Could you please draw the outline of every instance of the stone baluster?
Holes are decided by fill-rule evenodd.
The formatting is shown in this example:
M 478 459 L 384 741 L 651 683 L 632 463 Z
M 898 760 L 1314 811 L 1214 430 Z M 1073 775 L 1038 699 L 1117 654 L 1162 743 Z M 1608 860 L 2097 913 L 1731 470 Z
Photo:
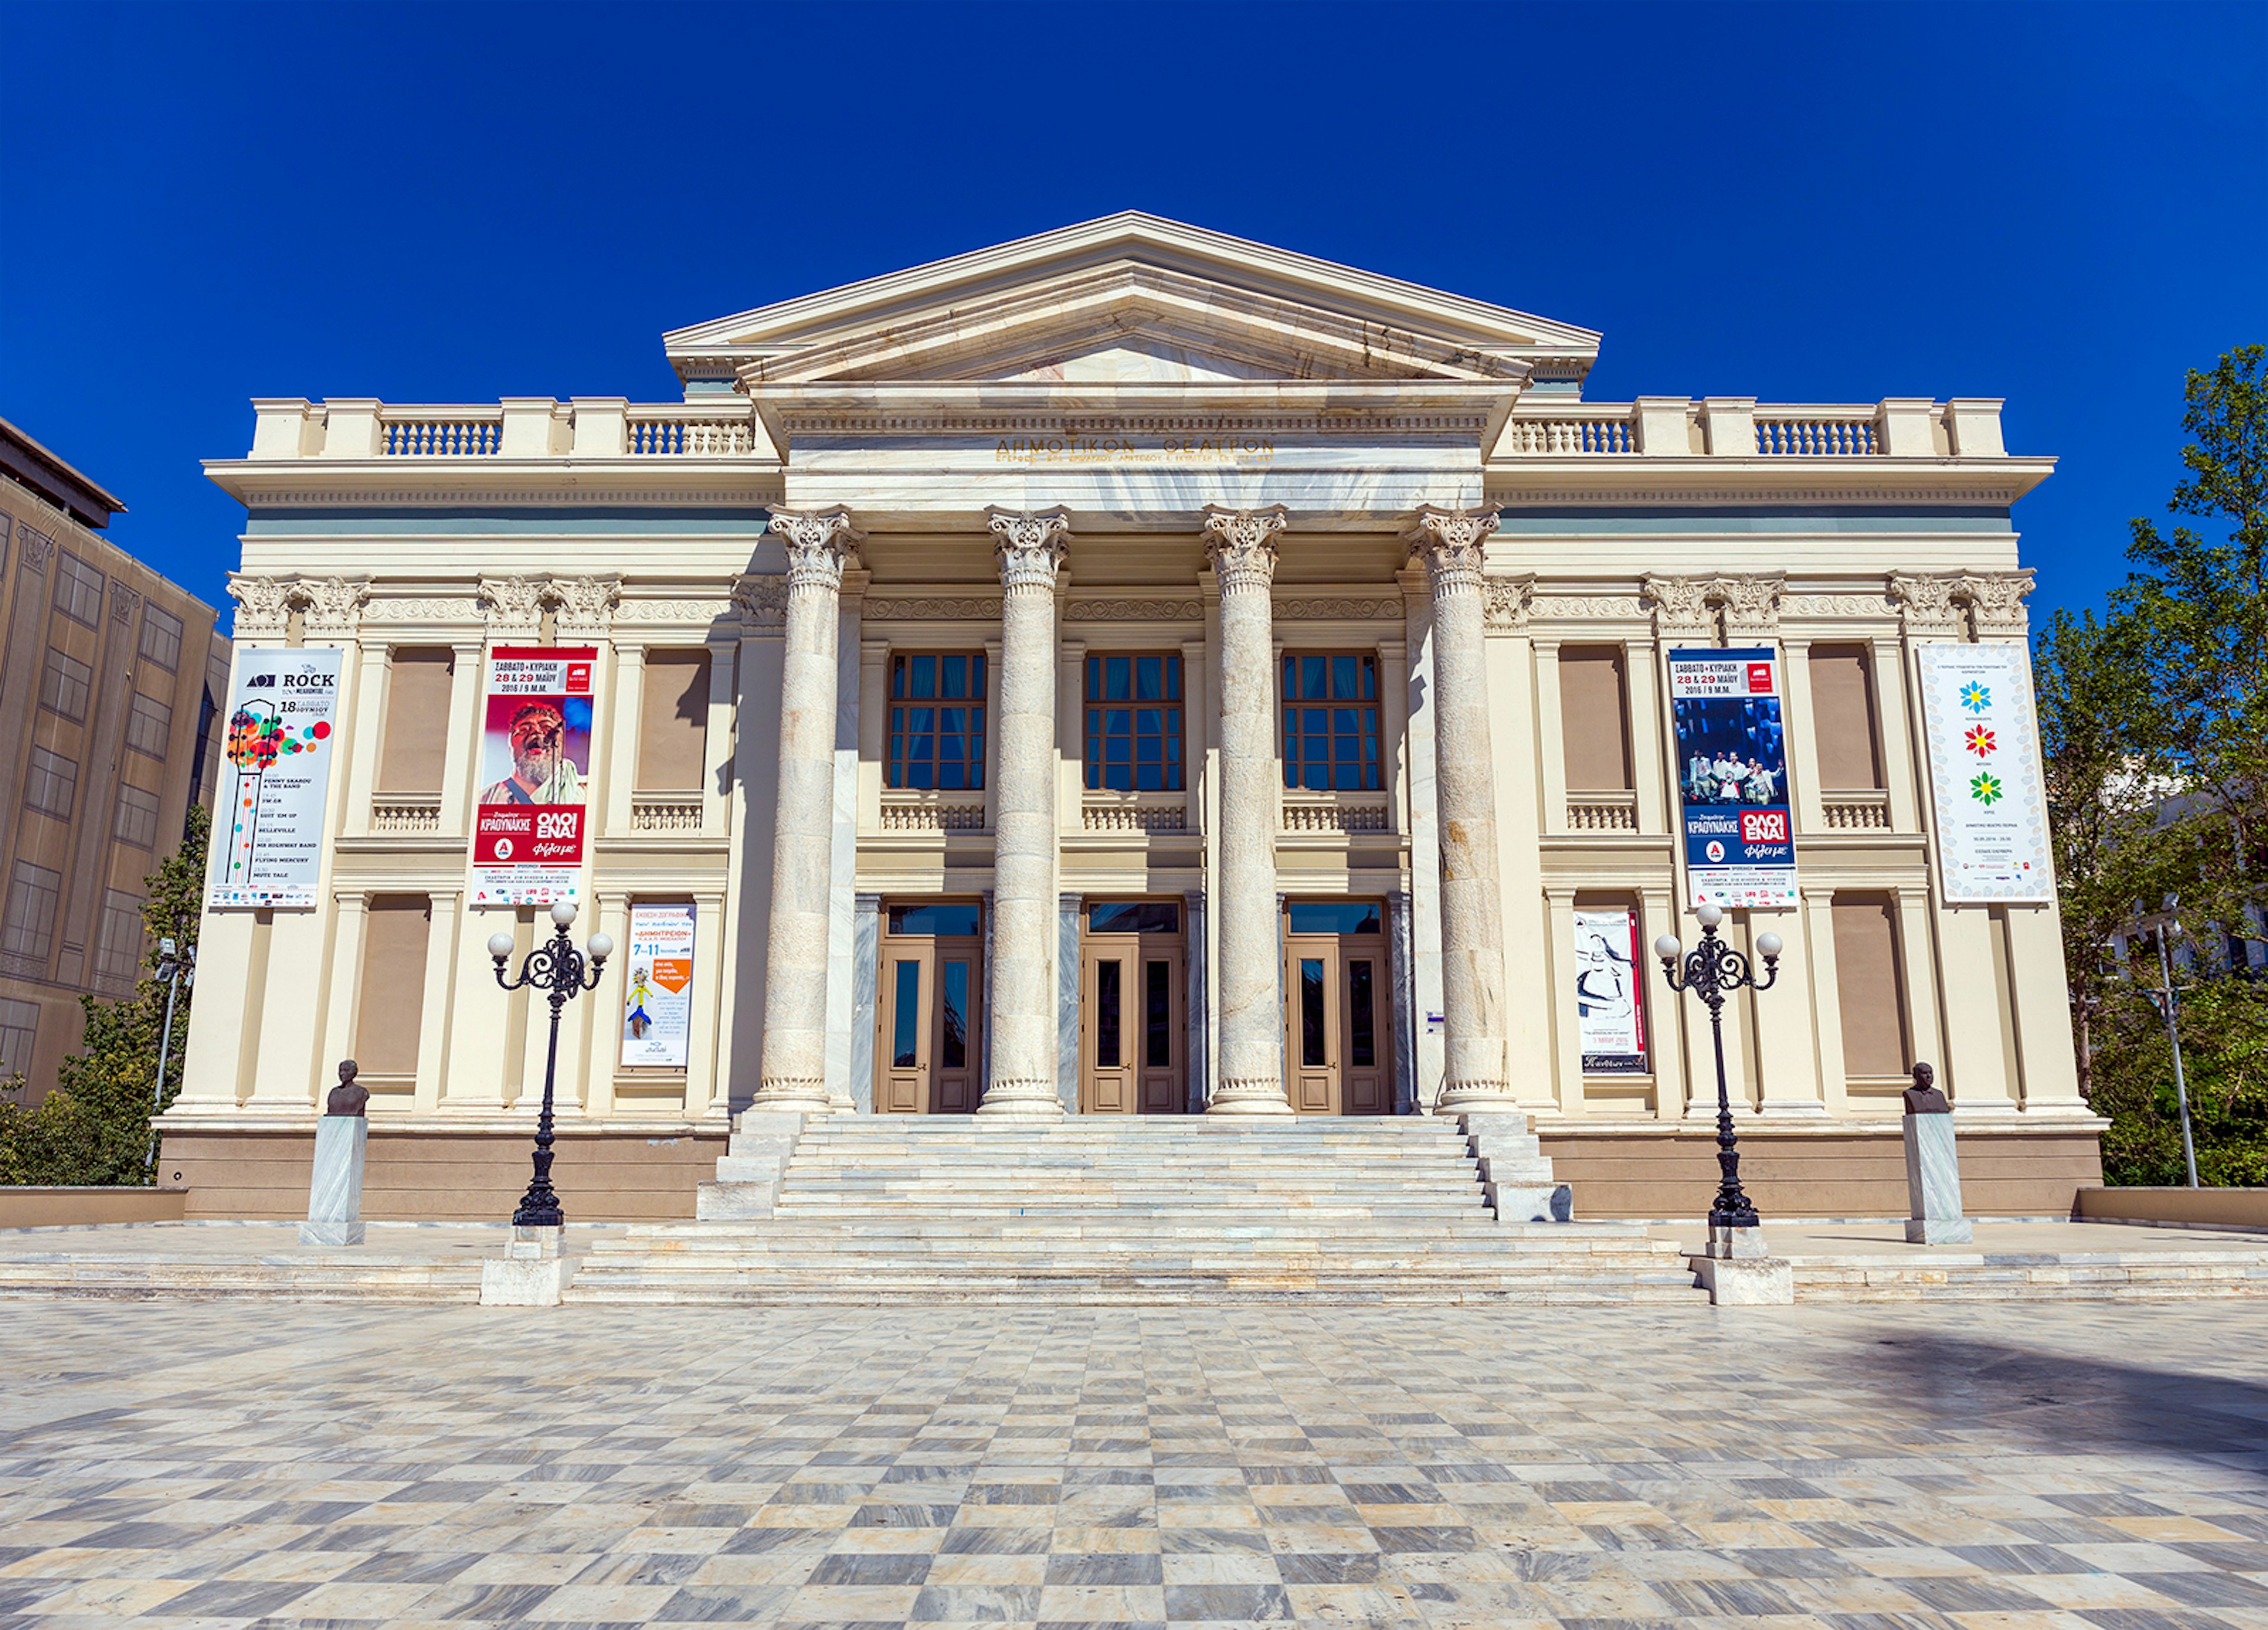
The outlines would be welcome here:
M 863 536 L 840 505 L 799 514 L 774 512 L 768 527 L 785 547 L 788 562 L 777 815 L 774 833 L 772 889 L 765 964 L 765 1009 L 759 1088 L 752 1107 L 763 1111 L 823 1112 L 831 1108 L 825 1079 L 840 590 L 846 562 Z
M 1068 513 L 1060 508 L 1028 513 L 989 508 L 1003 586 L 999 697 L 995 727 L 997 799 L 989 1070 L 979 1113 L 1005 1118 L 1049 1119 L 1064 1112 L 1057 1089 L 1057 897 L 1056 598 L 1057 570 L 1069 544 Z
M 1246 512 L 1208 505 L 1204 523 L 1206 550 L 1219 587 L 1220 867 L 1219 1076 L 1209 1113 L 1290 1115 L 1283 1076 L 1283 1014 L 1276 904 L 1277 789 L 1271 784 L 1274 698 L 1271 585 L 1278 556 L 1275 539 L 1286 525 L 1283 506 Z
M 1463 512 L 1422 505 L 1415 526 L 1403 535 L 1410 553 L 1427 567 L 1432 610 L 1446 1069 L 1437 1112 L 1449 1114 L 1513 1109 L 1507 1067 L 1506 972 L 1484 641 L 1484 543 L 1498 524 L 1495 511 Z

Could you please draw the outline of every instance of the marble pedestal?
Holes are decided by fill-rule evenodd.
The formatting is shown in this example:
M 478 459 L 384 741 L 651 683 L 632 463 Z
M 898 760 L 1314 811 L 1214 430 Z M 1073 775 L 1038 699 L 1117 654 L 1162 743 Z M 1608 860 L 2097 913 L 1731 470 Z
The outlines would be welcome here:
M 300 1244 L 348 1247 L 364 1243 L 366 1229 L 359 1216 L 365 1161 L 368 1122 L 362 1116 L 325 1115 L 318 1121 L 307 1219 L 298 1231 Z
M 1906 1114 L 1903 1118 L 1904 1152 L 1910 1198 L 1910 1216 L 1905 1227 L 1906 1241 L 1926 1245 L 1972 1243 L 1972 1227 L 1963 1213 L 1955 1136 L 1955 1117 L 1948 1113 Z
M 525 1227 L 514 1225 L 504 1259 L 483 1262 L 480 1303 L 485 1306 L 557 1306 L 575 1264 L 562 1256 L 563 1227 Z
M 1705 1256 L 1720 1260 L 1764 1259 L 1767 1254 L 1760 1227 L 1723 1227 L 1711 1226 Z

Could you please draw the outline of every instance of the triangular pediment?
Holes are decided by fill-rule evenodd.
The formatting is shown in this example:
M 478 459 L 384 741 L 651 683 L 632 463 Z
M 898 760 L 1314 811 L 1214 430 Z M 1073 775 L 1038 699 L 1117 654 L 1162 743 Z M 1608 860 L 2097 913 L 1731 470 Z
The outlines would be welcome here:
M 1264 381 L 1526 381 L 1531 375 L 1577 382 L 1596 356 L 1599 336 L 1591 331 L 1144 215 L 1127 213 L 688 328 L 666 336 L 670 358 L 689 388 L 932 382 L 1205 386 Z

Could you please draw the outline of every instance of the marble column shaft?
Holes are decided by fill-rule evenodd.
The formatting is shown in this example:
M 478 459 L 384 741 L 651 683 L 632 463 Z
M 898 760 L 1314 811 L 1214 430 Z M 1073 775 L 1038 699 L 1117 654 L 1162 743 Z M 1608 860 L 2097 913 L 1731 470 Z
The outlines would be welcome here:
M 789 564 L 771 898 L 766 951 L 764 1026 L 756 1109 L 823 1112 L 831 1107 L 825 1083 L 840 588 L 845 563 L 860 537 L 845 508 L 799 514 L 775 512 L 768 526 L 785 546 Z
M 1218 682 L 1220 711 L 1219 1077 L 1209 1113 L 1290 1115 L 1282 1068 L 1283 1009 L 1277 930 L 1275 736 L 1271 587 L 1278 555 L 1275 539 L 1286 524 L 1283 508 L 1236 512 L 1208 505 L 1204 523 L 1206 549 L 1219 586 L 1220 658 Z
M 1427 568 L 1431 589 L 1446 1067 L 1438 1113 L 1513 1110 L 1508 1079 L 1506 974 L 1485 646 L 1483 544 L 1498 523 L 1493 510 L 1464 513 L 1424 505 L 1405 541 Z
M 1035 513 L 989 510 L 1004 590 L 998 718 L 994 722 L 996 802 L 990 1062 L 980 1113 L 998 1117 L 1049 1119 L 1064 1112 L 1057 1089 L 1057 573 L 1070 541 L 1067 512 L 1058 509 Z

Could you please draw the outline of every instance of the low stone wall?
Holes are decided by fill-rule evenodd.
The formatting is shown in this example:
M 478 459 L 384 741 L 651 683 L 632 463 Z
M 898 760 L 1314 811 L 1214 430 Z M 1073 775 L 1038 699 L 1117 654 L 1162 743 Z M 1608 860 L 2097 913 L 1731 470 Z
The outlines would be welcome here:
M 2073 1215 L 2084 1221 L 2139 1221 L 2198 1227 L 2225 1226 L 2268 1232 L 2268 1188 L 2094 1187 L 2080 1189 Z
M 0 1187 L 0 1228 L 40 1228 L 183 1221 L 188 1194 L 179 1187 L 107 1186 L 102 1187 Z
M 531 1130 L 393 1127 L 374 1117 L 369 1133 L 362 1206 L 365 1221 L 492 1221 L 506 1220 L 531 1178 Z M 568 1218 L 577 1222 L 690 1220 L 698 1183 L 713 1178 L 727 1140 L 724 1133 L 668 1129 L 648 1133 L 561 1130 L 557 1135 L 553 1177 Z M 186 1217 L 190 1220 L 293 1221 L 306 1216 L 314 1137 L 312 1120 L 297 1128 L 167 1130 L 158 1169 L 166 1183 L 188 1190 Z
M 1739 1128 L 1742 1185 L 1765 1218 L 1905 1217 L 1910 1212 L 1901 1127 L 1893 1122 L 1868 1127 Z M 1543 1152 L 1553 1161 L 1556 1178 L 1571 1184 L 1578 1219 L 1666 1219 L 1705 1213 L 1719 1180 L 1713 1125 L 1634 1126 L 1583 1130 L 1539 1125 Z M 1964 1212 L 1973 1217 L 2069 1218 L 2077 1192 L 2102 1182 L 2099 1139 L 2092 1130 L 1994 1128 L 1960 1129 L 1957 1139 Z

